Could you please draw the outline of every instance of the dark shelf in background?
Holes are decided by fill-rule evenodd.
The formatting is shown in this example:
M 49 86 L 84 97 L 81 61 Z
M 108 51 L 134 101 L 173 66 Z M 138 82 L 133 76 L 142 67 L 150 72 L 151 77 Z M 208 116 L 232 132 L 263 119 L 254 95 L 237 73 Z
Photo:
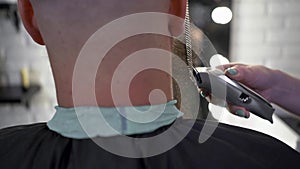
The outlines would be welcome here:
M 6 13 L 6 17 L 11 20 L 12 23 L 15 27 L 18 32 L 20 29 L 20 22 L 21 22 L 19 18 L 17 3 L 12 1 L 7 1 L 3 0 L 5 1 L 0 1 L 0 9 L 1 11 L 5 11 Z
M 29 103 L 31 99 L 34 95 L 40 91 L 41 87 L 38 85 L 32 85 L 27 89 L 26 90 L 21 86 L 14 86 L 0 87 L 0 103 L 13 103 L 24 104 L 28 109 L 30 105 Z

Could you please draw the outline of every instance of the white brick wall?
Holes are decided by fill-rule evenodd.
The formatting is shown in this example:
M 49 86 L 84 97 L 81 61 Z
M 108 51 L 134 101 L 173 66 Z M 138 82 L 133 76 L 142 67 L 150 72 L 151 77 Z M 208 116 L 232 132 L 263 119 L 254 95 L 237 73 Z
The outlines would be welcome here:
M 295 15 L 299 15 L 300 13 L 299 7 L 300 5 L 300 1 L 298 0 L 262 0 L 264 4 L 265 2 L 267 6 L 267 9 L 268 13 L 272 16 L 280 16 L 289 17 Z
M 299 64 L 300 59 L 299 55 L 300 51 L 300 0 L 233 0 L 233 11 L 234 17 L 232 22 L 231 45 L 231 60 L 234 61 L 243 62 L 251 64 L 262 64 L 273 68 L 280 69 L 293 75 L 300 77 L 300 69 Z
M 0 19 L 0 49 L 3 55 L 7 57 L 6 62 L 6 68 L 9 78 L 8 85 L 13 85 L 20 84 L 20 69 L 24 67 L 28 68 L 30 73 L 30 79 L 31 83 L 40 84 L 42 89 L 39 93 L 32 98 L 30 110 L 22 105 L 14 104 L 0 104 L 0 128 L 20 124 L 25 124 L 35 122 L 48 121 L 53 116 L 54 110 L 54 106 L 57 105 L 56 101 L 55 88 L 48 58 L 45 48 L 36 44 L 32 40 L 23 27 L 19 33 L 16 32 L 14 27 L 9 20 L 2 17 Z

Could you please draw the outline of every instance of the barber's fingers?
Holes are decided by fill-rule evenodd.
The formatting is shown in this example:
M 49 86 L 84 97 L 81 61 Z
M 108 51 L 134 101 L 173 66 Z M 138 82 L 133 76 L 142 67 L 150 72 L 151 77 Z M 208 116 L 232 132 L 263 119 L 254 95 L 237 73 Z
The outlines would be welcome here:
M 210 93 L 205 90 L 202 90 L 201 88 L 200 92 L 201 96 L 205 98 L 208 102 L 212 103 L 212 104 L 224 107 L 227 107 L 228 111 L 237 116 L 245 118 L 249 118 L 250 116 L 250 112 L 248 111 L 243 107 L 237 106 L 230 104 L 226 103 L 225 101 L 211 96 Z
M 228 103 L 228 107 L 227 107 L 229 111 L 230 112 L 235 115 L 241 117 L 245 118 L 249 118 L 250 116 L 250 112 L 243 107 L 233 105 L 229 104 Z

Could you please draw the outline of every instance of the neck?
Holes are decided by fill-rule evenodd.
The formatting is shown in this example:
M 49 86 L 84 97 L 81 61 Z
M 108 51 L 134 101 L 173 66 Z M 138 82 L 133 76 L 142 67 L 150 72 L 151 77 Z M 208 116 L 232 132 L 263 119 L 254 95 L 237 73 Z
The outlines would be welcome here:
M 169 38 L 156 35 L 143 35 L 129 38 L 118 44 L 112 48 L 99 65 L 97 73 L 94 81 L 75 82 L 83 84 L 77 84 L 74 86 L 83 86 L 82 88 L 78 89 L 80 94 L 75 94 L 72 90 L 73 84 L 72 84 L 74 68 L 76 57 L 72 57 L 66 56 L 64 61 L 54 61 L 57 56 L 50 56 L 51 52 L 49 54 L 56 84 L 58 102 L 60 106 L 64 107 L 93 106 L 113 107 L 118 106 L 135 106 L 155 104 L 161 104 L 173 100 L 171 69 L 171 56 L 162 56 L 167 54 L 152 52 L 153 56 L 149 55 L 151 52 L 142 52 L 143 49 L 155 48 L 159 48 L 167 51 L 171 50 L 171 43 Z M 94 83 L 95 89 L 93 94 L 94 98 L 87 96 L 90 88 Z M 147 67 L 147 65 L 158 65 L 158 67 L 154 66 Z M 77 103 L 73 103 L 75 99 Z M 163 71 L 158 69 L 163 69 Z

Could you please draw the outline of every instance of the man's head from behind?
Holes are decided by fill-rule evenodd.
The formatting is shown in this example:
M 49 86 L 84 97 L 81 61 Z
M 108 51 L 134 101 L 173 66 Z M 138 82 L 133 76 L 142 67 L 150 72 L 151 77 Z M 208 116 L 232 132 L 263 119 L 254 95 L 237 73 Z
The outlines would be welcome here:
M 76 60 L 84 44 L 98 29 L 111 22 L 122 17 L 132 14 L 146 12 L 156 12 L 169 14 L 184 18 L 185 14 L 186 0 L 71 0 L 18 0 L 20 14 L 26 29 L 34 40 L 41 45 L 46 45 L 50 60 L 56 84 L 57 93 L 59 104 L 65 106 L 73 106 L 72 101 L 66 98 L 72 97 L 72 77 Z M 111 91 L 109 85 L 105 86 L 107 81 L 111 81 L 112 72 L 109 71 L 113 64 L 123 59 L 122 53 L 131 53 L 136 51 L 143 47 L 145 41 L 150 44 L 154 44 L 166 50 L 171 50 L 171 43 L 170 38 L 164 38 L 156 35 L 150 36 L 144 35 L 130 39 L 124 44 L 116 45 L 112 51 L 107 54 L 107 58 L 116 58 L 110 62 L 108 62 L 102 67 L 103 71 L 99 70 L 102 80 L 97 80 L 101 78 L 96 78 L 99 88 L 94 91 L 100 93 L 106 99 L 97 98 L 105 105 L 110 106 L 110 97 L 107 91 Z M 132 83 L 136 93 L 132 94 L 137 96 L 144 92 L 157 87 L 161 89 L 166 93 L 168 100 L 172 99 L 172 93 L 167 89 L 171 87 L 170 76 L 165 75 L 153 72 L 147 72 L 152 79 L 161 79 L 151 83 L 147 83 L 141 78 L 137 78 L 136 83 Z M 175 27 L 171 20 L 165 23 L 165 27 L 170 30 L 171 34 L 174 32 L 182 31 L 182 27 Z M 147 93 L 142 96 L 137 98 L 137 104 L 143 104 L 147 98 L 149 93 Z M 88 101 L 81 104 L 84 105 L 89 105 Z M 118 29 L 122 32 L 122 26 Z

